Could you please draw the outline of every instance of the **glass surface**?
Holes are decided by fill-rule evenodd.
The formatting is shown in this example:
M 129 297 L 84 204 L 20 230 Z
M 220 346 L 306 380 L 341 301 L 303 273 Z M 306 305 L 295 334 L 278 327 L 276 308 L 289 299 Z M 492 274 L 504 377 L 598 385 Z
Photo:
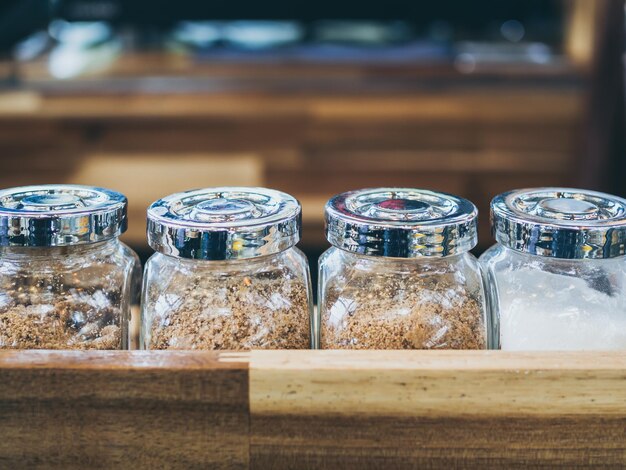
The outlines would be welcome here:
M 503 350 L 599 350 L 626 349 L 626 258 L 620 257 L 610 259 L 582 260 L 573 260 L 549 258 L 521 253 L 496 244 L 481 256 L 480 261 L 484 269 L 489 284 L 495 337 Z
M 320 259 L 318 328 L 316 328 L 316 344 L 323 349 L 483 349 L 487 347 L 486 310 L 483 283 L 478 261 L 469 253 L 441 258 L 398 259 L 357 255 L 332 247 Z
M 44 248 L 22 247 L 0 247 L 0 349 L 128 349 L 130 306 L 138 284 L 136 277 L 140 274 L 136 268 L 139 261 L 135 253 L 116 239 L 89 245 Z
M 173 257 L 156 252 L 147 262 L 144 280 L 141 335 L 140 344 L 143 349 L 203 349 L 207 350 L 220 349 L 240 350 L 257 349 L 308 349 L 311 345 L 311 322 L 312 302 L 308 261 L 296 247 L 280 253 L 255 259 L 219 261 L 193 260 Z

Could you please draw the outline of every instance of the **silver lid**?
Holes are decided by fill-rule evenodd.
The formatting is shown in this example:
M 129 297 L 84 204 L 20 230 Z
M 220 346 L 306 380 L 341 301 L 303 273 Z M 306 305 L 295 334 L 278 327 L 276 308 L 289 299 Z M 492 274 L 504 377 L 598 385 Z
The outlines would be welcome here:
M 378 188 L 354 191 L 341 194 L 329 200 L 326 206 L 326 237 L 331 244 L 341 249 L 366 255 L 404 258 L 427 257 L 442 257 L 468 251 L 477 244 L 477 209 L 470 201 L 451 195 L 426 190 L 403 188 Z
M 158 252 L 183 258 L 211 260 L 221 260 L 251 258 L 277 253 L 295 245 L 299 241 L 301 225 L 301 207 L 297 200 L 288 194 L 264 188 L 222 187 L 195 190 L 171 195 L 157 201 L 149 207 L 147 233 L 149 245 Z
M 591 191 L 567 188 L 537 188 L 512 191 L 497 196 L 491 203 L 492 226 L 495 238 L 501 244 L 518 251 L 541 256 L 568 259 L 600 259 L 621 256 L 626 253 L 626 200 L 612 195 Z
M 37 247 L 64 246 L 93 243 L 117 237 L 127 229 L 127 198 L 120 193 L 96 187 L 58 184 L 20 187 L 0 190 L 0 246 L 26 246 Z

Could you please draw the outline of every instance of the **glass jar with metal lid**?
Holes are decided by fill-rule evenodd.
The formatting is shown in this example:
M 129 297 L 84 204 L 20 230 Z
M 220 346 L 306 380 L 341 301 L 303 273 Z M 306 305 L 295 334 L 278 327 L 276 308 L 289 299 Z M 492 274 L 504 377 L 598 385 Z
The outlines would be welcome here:
M 332 247 L 320 258 L 319 275 L 319 312 L 316 342 L 323 349 L 482 349 L 487 347 L 486 307 L 482 277 L 478 262 L 469 251 L 477 244 L 477 209 L 470 201 L 451 195 L 424 190 L 399 188 L 379 188 L 343 193 L 331 199 L 326 206 L 326 236 Z
M 143 288 L 141 346 L 146 349 L 228 349 L 232 350 L 310 348 L 312 302 L 309 271 L 307 259 L 295 246 L 300 239 L 301 221 L 301 207 L 296 199 L 284 193 L 262 188 L 223 187 L 190 191 L 171 195 L 152 204 L 148 210 L 148 242 L 156 252 L 147 262 Z
M 503 350 L 573 350 L 626 349 L 626 231 L 626 200 L 606 194 L 584 190 L 564 188 L 537 188 L 512 191 L 497 196 L 491 203 L 493 233 L 498 243 L 482 255 L 480 260 L 488 279 L 496 338 Z
M 40 185 L 0 190 L 0 349 L 127 349 L 129 344 L 130 305 L 134 295 L 138 297 L 141 272 L 137 255 L 117 239 L 127 228 L 127 200 L 122 194 L 101 188 L 70 185 Z

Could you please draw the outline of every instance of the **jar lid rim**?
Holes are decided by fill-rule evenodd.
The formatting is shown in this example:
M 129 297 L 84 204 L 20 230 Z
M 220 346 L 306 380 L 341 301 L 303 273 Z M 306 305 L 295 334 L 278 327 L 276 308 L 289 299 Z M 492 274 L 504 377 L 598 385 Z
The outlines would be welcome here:
M 149 207 L 147 213 L 148 225 L 147 229 L 148 243 L 155 251 L 182 258 L 218 260 L 254 258 L 280 252 L 296 244 L 300 240 L 301 220 L 301 206 L 294 197 L 280 191 L 257 187 L 235 187 L 229 186 L 197 189 L 172 194 L 156 201 Z
M 466 199 L 446 193 L 414 188 L 370 188 L 342 193 L 332 198 L 327 202 L 325 210 L 326 228 L 326 237 L 332 245 L 347 251 L 368 255 L 400 258 L 435 257 L 442 257 L 469 251 L 477 244 L 477 219 L 478 211 L 475 205 Z
M 626 255 L 626 199 L 605 193 L 581 189 L 561 187 L 540 187 L 514 190 L 503 193 L 495 197 L 491 203 L 492 232 L 498 243 L 518 251 L 541 256 L 568 259 L 603 259 Z
M 127 198 L 121 193 L 108 189 L 92 186 L 64 184 L 51 184 L 47 185 L 35 185 L 9 188 L 0 190 L 0 246 L 28 246 L 32 247 L 65 246 L 94 243 L 118 237 L 127 230 Z

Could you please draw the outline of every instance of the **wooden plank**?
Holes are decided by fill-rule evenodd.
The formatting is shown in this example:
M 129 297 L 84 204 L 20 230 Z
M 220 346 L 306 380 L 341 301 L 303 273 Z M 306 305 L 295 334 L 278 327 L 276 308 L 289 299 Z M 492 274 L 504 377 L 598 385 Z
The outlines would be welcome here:
M 248 468 L 248 375 L 245 357 L 220 353 L 98 352 L 1 352 L 0 360 L 0 468 L 185 468 Z
M 318 151 L 308 156 L 308 168 L 314 171 L 331 173 L 333 172 L 348 171 L 354 174 L 390 172 L 396 171 L 405 172 L 427 172 L 443 174 L 466 173 L 474 173 L 483 176 L 495 172 L 508 172 L 515 174 L 534 171 L 538 173 L 563 173 L 571 158 L 566 152 L 496 150 L 483 148 L 478 151 L 439 149 L 435 150 L 374 148 L 369 147 L 356 150 L 333 149 Z M 282 171 L 277 168 L 275 172 Z
M 346 150 L 359 149 L 438 150 L 461 150 L 496 149 L 522 151 L 547 151 L 551 152 L 566 151 L 572 152 L 574 143 L 571 137 L 580 127 L 582 120 L 579 116 L 574 115 L 557 123 L 543 122 L 539 115 L 536 123 L 524 123 L 518 124 L 505 122 L 501 125 L 494 123 L 483 125 L 468 120 L 463 122 L 438 122 L 428 123 L 417 121 L 390 122 L 372 119 L 364 122 L 319 122 L 307 127 L 305 143 L 307 147 L 324 151 L 328 149 Z
M 349 120 L 357 123 L 371 119 L 402 122 L 409 120 L 422 120 L 426 122 L 448 122 L 469 121 L 482 124 L 523 123 L 536 123 L 539 115 L 542 122 L 548 123 L 570 121 L 572 116 L 580 115 L 582 102 L 579 90 L 518 90 L 514 89 L 481 91 L 456 89 L 438 93 L 431 90 L 422 94 L 417 93 L 403 95 L 355 97 L 345 96 L 340 99 L 319 96 L 311 105 L 312 114 L 316 119 L 328 122 Z
M 241 85 L 251 81 L 260 82 L 296 84 L 300 81 L 309 86 L 311 80 L 330 80 L 341 83 L 349 82 L 353 87 L 376 80 L 417 81 L 432 80 L 438 83 L 463 79 L 464 81 L 509 78 L 513 77 L 519 80 L 537 79 L 561 81 L 576 76 L 576 70 L 566 61 L 558 59 L 546 64 L 500 64 L 490 67 L 480 67 L 469 76 L 458 71 L 451 62 L 438 60 L 426 62 L 421 60 L 341 62 L 333 61 L 311 61 L 301 57 L 280 58 L 280 54 L 270 61 L 266 61 L 225 58 L 209 54 L 203 57 L 197 55 L 150 51 L 125 50 L 107 69 L 66 80 L 62 83 L 68 87 L 80 88 L 96 82 L 100 86 L 103 82 L 111 86 L 126 81 L 134 89 L 141 88 L 146 76 L 152 78 L 148 85 L 153 85 L 155 78 L 177 78 L 183 84 L 222 80 Z M 47 86 L 60 85 L 49 72 L 49 56 L 44 55 L 33 61 L 19 63 L 19 75 L 24 82 L 33 85 Z
M 152 351 L 110 352 L 2 351 L 0 361 L 0 468 L 257 468 L 330 469 L 487 467 L 492 468 L 563 467 L 623 467 L 626 463 L 626 356 L 622 353 L 510 353 L 498 351 L 253 351 L 249 353 Z
M 539 465 L 562 467 L 602 465 L 617 466 L 626 464 L 626 357 L 619 353 L 512 354 L 503 352 L 413 351 L 368 351 L 345 353 L 341 351 L 291 352 L 287 355 L 254 350 L 250 362 L 251 464 L 252 468 L 438 468 L 461 467 L 519 468 Z
M 357 470 L 380 469 L 407 469 L 494 468 L 511 469 L 544 468 L 624 468 L 626 457 L 624 439 L 625 419 L 599 416 L 538 418 L 534 417 L 482 417 L 416 418 L 376 416 L 334 416 L 330 415 L 310 416 L 292 416 L 287 420 L 283 417 L 272 415 L 260 415 L 252 418 L 251 469 L 353 469 Z
M 373 414 L 389 416 L 430 416 L 435 417 L 475 415 L 488 416 L 610 414 L 622 415 L 626 410 L 626 355 L 613 353 L 570 353 L 566 354 L 514 353 L 494 351 L 368 351 L 349 353 L 330 351 L 295 351 L 279 354 L 273 351 L 252 351 L 250 364 L 251 396 L 251 413 L 256 414 Z
M 0 93 L 0 120 L 5 121 L 45 121 L 53 119 L 62 119 L 81 124 L 85 119 L 109 120 L 138 119 L 149 121 L 161 121 L 173 118 L 192 120 L 197 119 L 236 120 L 312 119 L 318 122 L 353 122 L 382 121 L 403 123 L 407 120 L 426 123 L 441 122 L 457 123 L 467 121 L 488 124 L 517 123 L 535 123 L 539 120 L 549 123 L 569 121 L 582 111 L 582 93 L 580 87 L 553 89 L 536 86 L 521 88 L 512 87 L 498 88 L 474 88 L 452 87 L 442 90 L 422 89 L 418 88 L 408 91 L 370 92 L 355 94 L 310 91 L 295 93 L 282 89 L 273 92 L 219 93 L 112 94 L 58 95 L 43 95 L 31 109 L 15 105 L 12 97 Z

